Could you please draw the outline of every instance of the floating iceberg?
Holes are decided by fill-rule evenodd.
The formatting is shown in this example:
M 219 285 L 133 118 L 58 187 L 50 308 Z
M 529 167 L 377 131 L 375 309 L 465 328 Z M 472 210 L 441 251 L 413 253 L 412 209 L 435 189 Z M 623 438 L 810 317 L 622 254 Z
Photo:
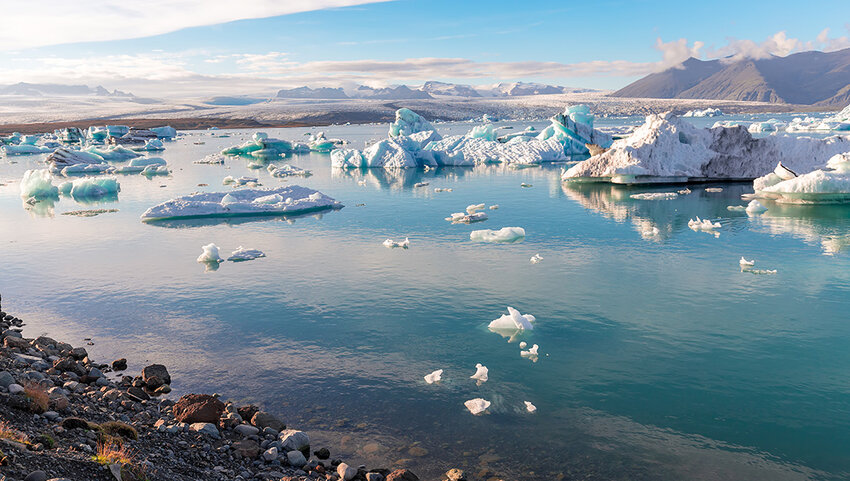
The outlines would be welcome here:
M 388 248 L 401 248 L 405 249 L 409 248 L 409 238 L 406 237 L 404 241 L 400 241 L 396 242 L 391 239 L 387 239 L 381 244 Z
M 539 358 L 539 352 L 538 354 L 539 347 L 536 343 L 531 348 L 527 350 L 520 351 L 521 357 L 531 360 L 536 363 Z
M 481 138 L 485 140 L 492 141 L 497 141 L 497 136 L 494 127 L 490 124 L 486 124 L 473 127 L 466 135 L 467 137 L 472 138 Z
M 197 193 L 173 199 L 150 208 L 141 217 L 142 221 L 151 221 L 181 218 L 207 218 L 245 216 L 280 215 L 295 215 L 332 209 L 339 209 L 343 207 L 341 203 L 313 189 L 293 185 L 274 189 L 249 189 L 235 190 L 229 193 Z M 267 202 L 270 196 L 278 195 L 272 199 L 272 203 Z M 227 196 L 227 202 L 223 202 Z
M 809 171 L 823 164 L 830 156 L 850 150 L 850 138 L 836 136 L 820 139 L 806 137 L 774 136 L 756 139 L 742 127 L 701 129 L 668 113 L 648 116 L 645 123 L 627 138 L 615 141 L 609 150 L 579 163 L 565 171 L 561 178 L 566 181 L 602 181 L 627 184 L 685 182 L 689 180 L 724 179 L 752 179 L 768 170 L 778 161 L 798 171 Z
M 112 177 L 95 177 L 93 178 L 83 178 L 65 182 L 60 185 L 59 189 L 62 194 L 71 196 L 76 199 L 95 199 L 106 196 L 115 196 L 120 190 L 120 185 L 116 178 Z
M 432 384 L 436 382 L 439 382 L 444 371 L 443 369 L 439 369 L 432 372 L 424 377 L 425 380 L 427 384 Z
M 477 242 L 504 243 L 510 243 L 518 241 L 525 237 L 525 230 L 520 227 L 504 227 L 498 230 L 493 230 L 485 229 L 472 231 L 470 234 L 470 240 Z
M 193 163 L 198 164 L 224 164 L 226 157 L 222 154 L 210 154 L 199 160 L 194 161 Z
M 163 126 L 159 127 L 154 127 L 149 129 L 156 134 L 158 138 L 162 138 L 171 139 L 177 136 L 177 130 L 170 126 Z
M 723 112 L 719 109 L 711 108 L 707 108 L 702 110 L 691 110 L 682 115 L 685 117 L 709 117 L 722 116 Z
M 850 202 L 850 152 L 834 155 L 827 161 L 825 169 L 820 169 L 794 177 L 788 175 L 780 176 L 781 172 L 775 171 L 754 181 L 754 187 L 757 196 L 773 199 L 780 203 L 819 204 L 826 203 L 845 203 Z
M 745 268 L 751 267 L 755 265 L 755 261 L 753 260 L 747 260 L 742 256 L 740 260 L 739 261 L 739 265 L 742 269 Z
M 749 214 L 759 214 L 767 211 L 768 209 L 757 200 L 752 200 L 748 205 L 745 210 Z
M 523 401 L 527 412 L 531 413 L 535 413 L 537 409 L 535 405 L 528 401 Z
M 210 243 L 210 244 L 202 246 L 203 252 L 197 259 L 197 262 L 202 263 L 213 263 L 211 262 L 219 263 L 224 261 L 220 256 L 218 247 L 214 243 Z
M 712 193 L 716 193 L 723 192 L 723 188 L 719 188 L 715 187 L 713 188 L 709 188 L 703 189 L 706 191 L 704 192 Z
M 234 184 L 234 186 L 242 186 L 250 184 L 255 184 L 258 182 L 258 178 L 254 177 L 240 176 L 242 177 L 236 178 L 230 176 L 226 176 L 222 182 L 223 185 L 227 185 Z
M 487 410 L 492 403 L 482 398 L 474 398 L 464 402 L 465 407 L 474 415 L 480 414 Z
M 444 219 L 448 221 L 454 223 L 471 223 L 480 222 L 488 219 L 487 213 L 481 212 L 466 213 L 460 212 L 462 213 L 453 213 L 448 217 Z
M 0 153 L 6 154 L 6 156 L 23 155 L 39 154 L 52 152 L 52 149 L 42 146 L 23 144 L 18 145 L 0 145 Z
M 158 157 L 153 157 L 149 158 L 136 158 L 131 160 L 127 165 L 116 168 L 114 172 L 123 174 L 136 173 L 143 173 L 151 168 L 155 169 L 159 167 L 165 167 L 167 162 L 163 159 Z M 165 172 L 168 172 L 166 167 Z
M 530 262 L 533 264 L 536 264 L 542 261 L 544 259 L 538 254 L 536 254 L 530 258 Z
M 99 149 L 93 146 L 86 149 L 84 151 L 98 156 L 107 161 L 122 161 L 130 159 L 134 159 L 143 155 L 125 147 L 118 145 L 114 146 L 111 146 L 104 149 Z
M 416 168 L 417 163 L 412 154 L 406 150 L 395 139 L 386 139 L 371 145 L 363 151 L 351 149 L 336 149 L 331 152 L 331 159 L 332 167 L 341 168 L 378 168 L 393 169 Z
M 563 113 L 558 114 L 550 119 L 551 124 L 540 132 L 536 139 L 541 140 L 547 140 L 552 139 L 557 141 L 562 145 L 563 153 L 567 155 L 586 155 L 590 153 L 587 143 L 604 149 L 611 146 L 613 139 L 610 135 L 594 128 L 594 116 L 590 114 L 589 106 L 583 105 L 568 106 Z
M 436 193 L 447 192 L 451 192 L 454 190 L 451 188 L 435 188 L 434 191 Z
M 451 136 L 440 140 L 431 142 L 425 146 L 419 156 L 437 166 L 473 166 L 481 164 L 497 163 L 529 165 L 545 162 L 561 161 L 567 159 L 563 145 L 556 139 L 540 140 L 536 139 L 525 142 L 507 143 L 502 143 L 481 138 L 472 138 L 465 136 Z
M 156 138 L 145 140 L 143 145 L 139 146 L 132 147 L 132 150 L 137 151 L 160 151 L 165 150 L 165 148 L 162 141 Z
M 88 152 L 69 149 L 65 148 L 57 149 L 47 157 L 46 161 L 49 165 L 52 172 L 56 173 L 60 172 L 64 174 L 73 173 L 100 173 L 113 171 L 114 168 L 105 162 L 103 158 L 99 155 Z
M 670 200 L 678 198 L 678 194 L 674 192 L 662 192 L 660 193 L 644 193 L 634 194 L 630 195 L 630 198 L 638 200 Z
M 476 372 L 469 378 L 476 380 L 480 384 L 488 381 L 488 368 L 480 363 L 476 363 Z
M 435 131 L 435 128 L 423 117 L 407 108 L 401 108 L 396 111 L 395 116 L 395 121 L 390 124 L 388 135 L 391 137 L 408 136 L 416 133 L 428 131 Z
M 57 198 L 59 194 L 59 189 L 52 184 L 53 177 L 47 169 L 39 169 L 35 170 L 26 170 L 20 183 L 21 197 L 25 199 L 33 198 L 36 199 Z
M 289 164 L 284 164 L 280 166 L 275 166 L 274 164 L 270 164 L 267 168 L 268 172 L 274 177 L 283 178 L 281 177 L 298 176 L 307 177 L 313 174 L 312 172 Z
M 233 251 L 226 261 L 239 262 L 253 260 L 262 257 L 267 256 L 262 251 L 255 249 L 246 249 L 241 246 L 239 246 L 237 250 Z
M 698 215 L 695 219 L 690 219 L 688 223 L 689 228 L 695 231 L 714 231 L 714 229 L 721 228 L 720 222 L 714 223 L 707 219 L 701 219 Z
M 492 331 L 508 331 L 533 330 L 533 324 L 536 320 L 534 316 L 530 314 L 526 314 L 524 315 L 512 307 L 507 306 L 508 314 L 504 314 L 500 317 L 492 321 L 487 327 Z
M 294 145 L 290 142 L 282 140 L 270 138 L 263 132 L 257 132 L 252 136 L 252 140 L 247 142 L 240 146 L 235 146 L 222 150 L 221 154 L 230 156 L 243 155 L 249 155 L 259 158 L 272 158 L 279 157 L 283 154 L 291 153 L 295 150 Z

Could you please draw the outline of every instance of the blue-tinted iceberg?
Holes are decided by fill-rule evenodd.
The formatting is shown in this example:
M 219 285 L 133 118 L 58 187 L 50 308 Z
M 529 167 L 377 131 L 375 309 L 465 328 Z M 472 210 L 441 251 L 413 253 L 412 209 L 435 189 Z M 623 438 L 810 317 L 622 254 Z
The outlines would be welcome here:
M 47 157 L 46 162 L 49 164 L 51 172 L 64 174 L 89 173 L 99 173 L 110 172 L 115 169 L 105 161 L 100 155 L 89 152 L 69 149 L 67 148 L 61 148 L 56 150 Z
M 504 227 L 498 230 L 491 230 L 487 229 L 471 231 L 470 236 L 470 240 L 477 242 L 502 243 L 512 243 L 521 240 L 525 237 L 525 230 L 520 227 Z
M 318 191 L 295 185 L 271 189 L 243 189 L 230 192 L 197 193 L 170 200 L 149 208 L 141 217 L 143 221 L 152 221 L 168 219 L 207 218 L 245 216 L 278 215 L 295 215 L 334 209 L 339 209 L 343 207 L 341 203 Z
M 395 121 L 390 124 L 388 137 L 408 136 L 415 133 L 426 131 L 434 131 L 435 129 L 428 121 L 418 114 L 407 108 L 401 108 L 396 111 L 395 116 Z
M 594 116 L 590 114 L 589 107 L 585 105 L 568 106 L 563 113 L 558 114 L 550 119 L 550 125 L 540 132 L 536 139 L 541 140 L 555 139 L 563 145 L 565 155 L 585 155 L 590 153 L 588 144 L 595 145 L 602 148 L 607 148 L 613 143 L 613 138 L 608 134 L 594 128 Z
M 93 178 L 83 178 L 65 182 L 59 186 L 60 192 L 64 195 L 68 195 L 76 199 L 95 199 L 107 196 L 115 196 L 120 190 L 120 185 L 115 177 L 95 177 Z
M 33 169 L 25 172 L 20 183 L 21 197 L 25 199 L 33 198 L 38 199 L 57 198 L 60 190 L 52 184 L 53 177 L 47 169 Z
M 149 129 L 156 134 L 158 138 L 172 139 L 177 136 L 177 130 L 170 126 L 163 126 L 161 127 L 154 127 Z

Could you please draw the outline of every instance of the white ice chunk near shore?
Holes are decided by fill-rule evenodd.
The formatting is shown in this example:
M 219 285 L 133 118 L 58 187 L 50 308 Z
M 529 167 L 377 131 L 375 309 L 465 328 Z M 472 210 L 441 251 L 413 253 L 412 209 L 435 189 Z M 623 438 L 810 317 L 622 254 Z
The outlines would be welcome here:
M 238 250 L 233 251 L 226 261 L 236 262 L 240 262 L 252 260 L 262 257 L 266 257 L 265 253 L 259 250 L 255 249 L 247 249 L 241 246 L 236 249 Z
M 503 227 L 502 229 L 496 230 L 485 229 L 472 231 L 470 234 L 470 240 L 477 242 L 502 243 L 508 243 L 515 242 L 524 238 L 525 236 L 525 230 L 520 227 Z
M 206 218 L 265 215 L 296 215 L 332 209 L 339 209 L 343 207 L 341 203 L 318 191 L 295 185 L 272 189 L 243 189 L 230 192 L 197 193 L 173 199 L 149 208 L 141 217 L 143 221 L 150 221 L 181 218 Z M 255 200 L 278 194 L 281 201 L 274 203 L 255 202 Z
M 465 407 L 474 415 L 480 414 L 487 410 L 492 403 L 482 398 L 474 398 L 464 402 Z
M 475 367 L 476 367 L 476 372 L 469 378 L 476 380 L 480 384 L 486 382 L 488 379 L 488 368 L 478 362 Z
M 528 401 L 523 401 L 527 412 L 531 413 L 535 413 L 537 409 L 535 405 Z
M 533 330 L 534 328 L 532 323 L 536 321 L 536 318 L 530 314 L 523 315 L 513 307 L 507 306 L 508 314 L 504 314 L 491 322 L 488 326 L 489 329 L 493 331 L 508 331 L 529 330 Z
M 405 249 L 409 248 L 410 243 L 409 238 L 405 237 L 404 241 L 395 241 L 389 238 L 384 241 L 382 245 L 388 248 L 401 248 Z
M 202 263 L 220 263 L 224 261 L 220 256 L 219 249 L 214 242 L 203 246 L 202 245 L 203 253 L 197 258 L 197 262 Z
M 424 376 L 424 379 L 427 384 L 432 384 L 440 381 L 442 375 L 444 371 L 443 369 L 438 369 Z

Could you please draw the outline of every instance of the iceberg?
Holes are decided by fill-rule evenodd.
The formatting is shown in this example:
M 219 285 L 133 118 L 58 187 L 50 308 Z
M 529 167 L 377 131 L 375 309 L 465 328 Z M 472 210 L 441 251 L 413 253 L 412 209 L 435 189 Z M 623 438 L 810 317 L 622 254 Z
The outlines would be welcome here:
M 472 231 L 470 234 L 470 240 L 477 242 L 504 243 L 512 243 L 521 240 L 525 237 L 525 230 L 520 227 L 504 227 L 498 230 L 493 230 L 485 229 Z
M 53 152 L 49 147 L 26 144 L 21 144 L 19 145 L 0 145 L 0 152 L 7 156 L 39 154 Z
M 60 148 L 48 155 L 46 161 L 49 165 L 52 172 L 56 173 L 60 172 L 64 174 L 73 173 L 100 173 L 112 171 L 114 168 L 105 162 L 100 155 L 89 152 L 68 149 L 66 148 Z
M 154 127 L 149 129 L 156 134 L 158 138 L 172 139 L 177 136 L 177 130 L 170 126 L 162 126 L 160 127 Z
M 530 258 L 530 262 L 533 264 L 536 264 L 542 261 L 544 259 L 538 254 L 536 254 Z
M 780 172 L 774 171 L 754 181 L 754 187 L 757 196 L 772 199 L 779 203 L 816 204 L 835 203 L 845 203 L 850 202 L 850 152 L 837 154 L 828 160 L 824 169 L 818 169 L 808 173 L 794 177 L 788 176 L 780 176 Z
M 258 178 L 252 177 L 242 176 L 238 178 L 235 178 L 231 176 L 226 176 L 222 182 L 223 185 L 227 185 L 234 184 L 234 186 L 243 186 L 249 184 L 255 184 L 258 182 Z
M 210 154 L 199 160 L 194 161 L 193 163 L 198 164 L 225 164 L 225 156 L 222 154 Z
M 395 121 L 390 124 L 388 135 L 390 137 L 408 136 L 417 133 L 427 131 L 435 131 L 435 128 L 423 117 L 407 108 L 400 108 L 395 113 Z
M 481 414 L 489 408 L 491 404 L 490 402 L 481 398 L 474 398 L 464 402 L 465 407 L 474 415 Z
M 133 158 L 127 165 L 116 168 L 115 173 L 127 174 L 130 173 L 143 173 L 151 167 L 156 168 L 166 166 L 166 162 L 164 159 L 157 157 L 153 157 L 149 158 Z
M 83 151 L 99 156 L 106 161 L 122 161 L 130 159 L 134 159 L 143 155 L 125 147 L 118 145 L 114 146 L 111 146 L 104 149 L 99 149 L 93 146 L 92 146 Z
M 850 138 L 834 136 L 823 139 L 787 136 L 772 136 L 756 139 L 743 127 L 701 129 L 682 119 L 667 113 L 647 116 L 645 123 L 627 138 L 615 141 L 609 150 L 572 166 L 562 174 L 563 181 L 596 181 L 628 184 L 643 183 L 682 183 L 692 180 L 725 179 L 753 179 L 772 169 L 777 161 L 796 171 L 810 171 L 823 164 L 830 156 L 850 150 Z
M 167 201 L 152 207 L 142 214 L 141 219 L 145 222 L 169 219 L 236 217 L 235 216 L 294 215 L 343 208 L 341 203 L 318 191 L 295 185 L 271 189 L 243 189 L 230 192 L 204 193 L 192 194 Z M 282 200 L 272 203 L 256 200 L 265 199 L 272 195 L 279 195 Z M 227 196 L 227 202 L 223 202 Z
M 753 260 L 747 260 L 742 256 L 740 260 L 739 261 L 739 265 L 742 269 L 745 268 L 751 267 L 755 265 L 755 261 Z
M 391 239 L 387 239 L 381 244 L 388 248 L 399 248 L 408 249 L 410 244 L 409 240 L 410 239 L 406 237 L 404 241 L 400 241 L 396 242 Z
M 492 141 L 497 141 L 497 136 L 494 127 L 490 124 L 486 124 L 484 125 L 476 126 L 471 129 L 466 135 L 467 137 L 472 138 L 481 138 L 485 140 Z
M 140 146 L 132 147 L 132 150 L 137 151 L 160 151 L 165 150 L 165 148 L 162 141 L 156 138 L 144 140 L 144 144 Z
M 233 251 L 226 261 L 236 262 L 240 262 L 252 260 L 262 257 L 267 256 L 262 251 L 255 249 L 246 249 L 241 246 L 239 246 L 237 250 Z
M 444 219 L 448 221 L 454 223 L 471 223 L 480 222 L 488 219 L 487 214 L 483 212 L 465 213 L 453 213 L 448 217 Z
M 520 353 L 521 357 L 531 360 L 536 363 L 539 358 L 539 354 L 538 353 L 539 347 L 536 343 L 531 348 L 527 350 L 522 350 Z
M 450 136 L 437 141 L 433 141 L 426 145 L 419 155 L 424 161 L 431 162 L 437 166 L 473 166 L 482 164 L 501 163 L 512 165 L 531 165 L 547 162 L 567 160 L 563 145 L 556 139 L 534 139 L 526 142 L 502 143 L 481 138 L 473 138 L 465 136 Z
M 702 110 L 690 110 L 683 114 L 683 117 L 709 117 L 722 116 L 723 112 L 719 109 L 711 108 L 707 108 Z
M 674 192 L 662 192 L 660 193 L 644 193 L 634 194 L 630 195 L 630 198 L 638 200 L 670 200 L 678 198 L 678 194 Z
M 749 214 L 759 214 L 767 211 L 768 209 L 757 200 L 752 200 L 748 205 L 745 210 Z
M 480 384 L 488 381 L 488 368 L 478 362 L 475 367 L 476 367 L 476 372 L 469 378 L 476 380 Z
M 531 184 L 526 183 L 522 183 L 519 185 L 523 188 L 531 188 L 534 186 Z
M 432 384 L 440 381 L 442 375 L 444 371 L 443 369 L 439 369 L 432 372 L 424 377 L 425 380 L 427 384 Z
M 531 413 L 535 413 L 537 409 L 535 405 L 528 401 L 523 401 L 527 412 Z
M 313 174 L 312 172 L 289 164 L 284 164 L 280 166 L 276 166 L 270 163 L 266 170 L 274 177 L 283 178 L 281 177 L 298 176 L 307 177 Z
M 715 231 L 713 230 L 721 227 L 720 222 L 714 223 L 707 219 L 701 219 L 698 215 L 695 219 L 690 219 L 688 223 L 689 228 L 695 231 Z
M 59 189 L 52 184 L 53 177 L 47 169 L 33 169 L 25 172 L 20 183 L 21 197 L 25 199 L 35 198 L 36 199 L 57 198 L 59 194 Z
M 567 106 L 563 113 L 558 114 L 550 119 L 551 124 L 539 133 L 536 139 L 541 140 L 553 139 L 561 143 L 564 155 L 586 155 L 590 153 L 587 143 L 604 149 L 611 146 L 613 139 L 610 135 L 594 128 L 594 116 L 590 114 L 589 106 L 584 105 Z
M 203 251 L 201 255 L 197 258 L 197 262 L 202 263 L 220 263 L 225 261 L 220 257 L 219 249 L 214 242 L 206 245 L 202 246 Z
M 59 186 L 60 192 L 64 195 L 68 195 L 76 199 L 94 199 L 106 196 L 115 196 L 120 190 L 120 185 L 115 177 L 95 177 L 93 178 L 83 178 L 65 182 Z
M 351 149 L 336 149 L 331 152 L 331 159 L 332 167 L 341 168 L 376 168 L 395 169 L 416 168 L 418 165 L 412 154 L 394 139 L 386 139 L 373 144 L 363 151 Z
M 279 157 L 283 154 L 293 153 L 294 147 L 292 143 L 287 141 L 271 138 L 264 132 L 257 132 L 252 136 L 252 140 L 241 145 L 228 148 L 221 151 L 222 155 L 234 156 L 241 155 L 249 155 L 259 158 L 272 158 Z
M 533 315 L 527 314 L 523 315 L 513 307 L 507 306 L 508 314 L 504 314 L 500 317 L 492 321 L 487 327 L 492 331 L 510 331 L 533 330 L 533 322 L 537 321 Z

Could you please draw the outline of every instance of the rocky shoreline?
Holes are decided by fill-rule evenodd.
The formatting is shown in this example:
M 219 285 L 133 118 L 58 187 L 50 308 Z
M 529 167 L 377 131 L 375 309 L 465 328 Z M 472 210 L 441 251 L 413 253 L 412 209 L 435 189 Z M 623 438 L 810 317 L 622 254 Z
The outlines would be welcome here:
M 86 349 L 41 336 L 33 339 L 22 337 L 24 322 L 0 309 L 0 481 L 105 481 L 274 480 L 415 481 L 420 479 L 408 469 L 387 469 L 350 466 L 341 460 L 332 458 L 329 447 L 311 446 L 309 434 L 287 427 L 283 421 L 253 405 L 239 405 L 220 399 L 216 394 L 186 394 L 176 401 L 169 399 L 171 378 L 165 366 L 158 364 L 147 365 L 137 377 L 126 374 L 127 360 L 119 359 L 109 364 L 100 364 L 89 358 Z M 453 468 L 443 478 L 452 481 L 465 479 L 462 471 Z

